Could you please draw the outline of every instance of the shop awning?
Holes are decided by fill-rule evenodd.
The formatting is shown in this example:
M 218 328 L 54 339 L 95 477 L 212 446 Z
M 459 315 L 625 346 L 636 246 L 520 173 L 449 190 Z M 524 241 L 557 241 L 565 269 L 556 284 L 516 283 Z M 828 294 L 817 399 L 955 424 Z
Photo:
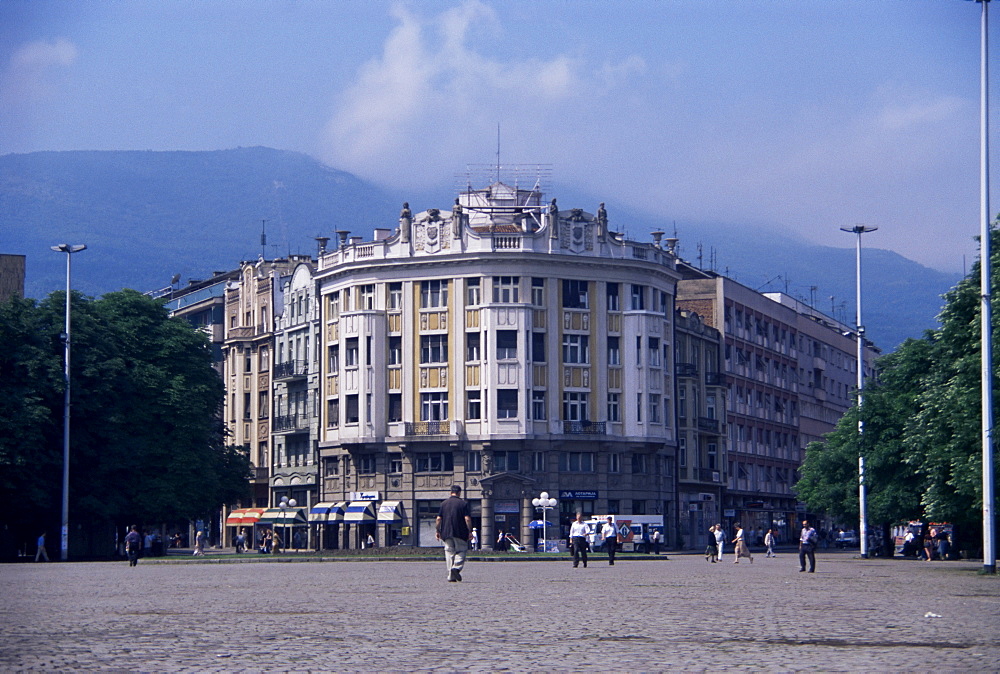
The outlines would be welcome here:
M 353 522 L 372 521 L 376 520 L 373 501 L 355 501 L 349 503 L 342 519 L 347 522 Z
M 377 516 L 377 520 L 381 522 L 394 522 L 402 520 L 401 501 L 383 501 L 379 506 Z
M 226 522 L 226 526 L 249 526 L 256 523 L 265 509 L 261 508 L 246 508 L 242 509 L 237 509 L 232 511 L 227 518 Z
M 327 502 L 323 503 L 318 503 L 312 506 L 308 518 L 309 522 L 326 522 L 327 520 L 330 509 L 334 504 L 333 502 Z
M 267 508 L 259 518 L 259 523 L 266 524 L 272 524 L 289 525 L 307 522 L 304 509 L 300 508 L 287 508 L 283 510 L 279 508 Z

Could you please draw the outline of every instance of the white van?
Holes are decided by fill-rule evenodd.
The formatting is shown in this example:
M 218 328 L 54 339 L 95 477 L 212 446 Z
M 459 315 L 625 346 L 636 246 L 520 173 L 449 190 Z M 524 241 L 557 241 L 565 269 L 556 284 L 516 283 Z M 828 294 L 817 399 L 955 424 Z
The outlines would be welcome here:
M 620 514 L 610 516 L 619 530 L 619 540 L 625 539 L 620 544 L 619 550 L 623 552 L 651 552 L 647 545 L 651 538 L 654 530 L 659 530 L 663 539 L 663 515 L 634 515 Z M 589 539 L 591 550 L 603 550 L 603 540 L 599 534 L 609 515 L 593 517 L 585 522 L 590 530 Z M 627 525 L 629 533 L 622 533 L 621 528 Z

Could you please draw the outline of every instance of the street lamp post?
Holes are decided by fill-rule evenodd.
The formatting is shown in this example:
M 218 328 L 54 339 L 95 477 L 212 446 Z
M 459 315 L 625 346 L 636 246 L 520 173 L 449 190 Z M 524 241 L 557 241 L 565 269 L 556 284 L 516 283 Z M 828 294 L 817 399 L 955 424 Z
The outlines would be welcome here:
M 547 516 L 547 511 L 554 508 L 558 502 L 556 498 L 550 498 L 548 492 L 542 491 L 539 497 L 533 499 L 532 502 L 536 509 L 540 509 L 542 513 L 542 527 L 543 531 L 542 542 L 542 551 L 546 552 L 546 538 Z
M 296 499 L 290 499 L 286 496 L 282 496 L 278 505 L 281 512 L 281 516 L 280 519 L 285 536 L 282 540 L 282 543 L 286 551 L 289 549 L 288 542 L 288 528 L 285 519 L 285 513 L 287 508 L 295 508 L 297 504 Z
M 864 358 L 865 329 L 862 320 L 861 246 L 861 238 L 862 234 L 875 231 L 879 228 L 858 224 L 851 228 L 840 227 L 841 231 L 856 234 L 857 238 L 856 251 L 856 317 L 857 339 L 857 377 L 858 455 L 859 502 L 859 528 L 860 550 L 861 557 L 866 558 L 868 550 L 867 531 L 866 498 L 866 488 L 864 471 L 863 438 L 864 427 L 863 416 Z
M 71 341 L 70 337 L 71 329 L 71 260 L 72 254 L 85 250 L 87 246 L 81 245 L 60 244 L 49 248 L 54 251 L 66 253 L 65 327 L 62 337 L 64 348 L 64 414 L 63 447 L 62 504 L 60 546 L 60 561 L 68 561 L 69 503 L 69 474 L 71 399 L 70 381 Z

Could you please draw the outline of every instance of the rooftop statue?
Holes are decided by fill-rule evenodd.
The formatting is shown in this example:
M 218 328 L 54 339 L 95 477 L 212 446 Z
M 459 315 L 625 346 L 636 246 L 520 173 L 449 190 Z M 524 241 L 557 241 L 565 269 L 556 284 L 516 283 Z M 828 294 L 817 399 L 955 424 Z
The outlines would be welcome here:
M 410 210 L 408 202 L 404 202 L 399 218 L 400 220 L 400 238 L 402 243 L 408 243 L 410 239 L 410 233 L 412 222 L 412 214 Z

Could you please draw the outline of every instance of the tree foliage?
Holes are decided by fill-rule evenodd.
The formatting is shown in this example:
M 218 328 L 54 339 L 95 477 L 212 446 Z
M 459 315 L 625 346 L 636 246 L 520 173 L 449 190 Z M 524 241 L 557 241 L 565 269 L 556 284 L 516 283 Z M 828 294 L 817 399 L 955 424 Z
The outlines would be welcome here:
M 72 313 L 72 402 L 70 484 L 71 522 L 164 522 L 204 516 L 245 494 L 250 463 L 245 450 L 225 446 L 219 414 L 225 390 L 213 366 L 206 336 L 181 319 L 171 319 L 160 302 L 128 289 L 94 301 L 74 294 Z M 0 358 L 0 508 L 15 513 L 14 504 L 29 499 L 33 511 L 48 514 L 47 525 L 61 508 L 63 365 L 64 294 L 58 291 L 39 303 L 18 298 L 0 305 L 0 339 L 5 346 Z
M 940 328 L 926 332 L 923 338 L 907 340 L 898 350 L 878 360 L 878 380 L 866 386 L 862 409 L 864 417 L 863 445 L 859 447 L 856 404 L 822 442 L 812 443 L 807 449 L 797 491 L 810 508 L 849 518 L 858 516 L 857 461 L 859 450 L 865 457 L 869 518 L 880 523 L 912 519 L 941 520 L 967 526 L 965 531 L 975 531 L 982 511 L 981 376 L 979 263 L 967 277 L 945 295 L 945 304 L 939 316 Z M 995 299 L 1000 272 L 1000 234 L 991 233 L 991 294 Z M 997 302 L 993 301 L 993 332 L 1000 324 Z

